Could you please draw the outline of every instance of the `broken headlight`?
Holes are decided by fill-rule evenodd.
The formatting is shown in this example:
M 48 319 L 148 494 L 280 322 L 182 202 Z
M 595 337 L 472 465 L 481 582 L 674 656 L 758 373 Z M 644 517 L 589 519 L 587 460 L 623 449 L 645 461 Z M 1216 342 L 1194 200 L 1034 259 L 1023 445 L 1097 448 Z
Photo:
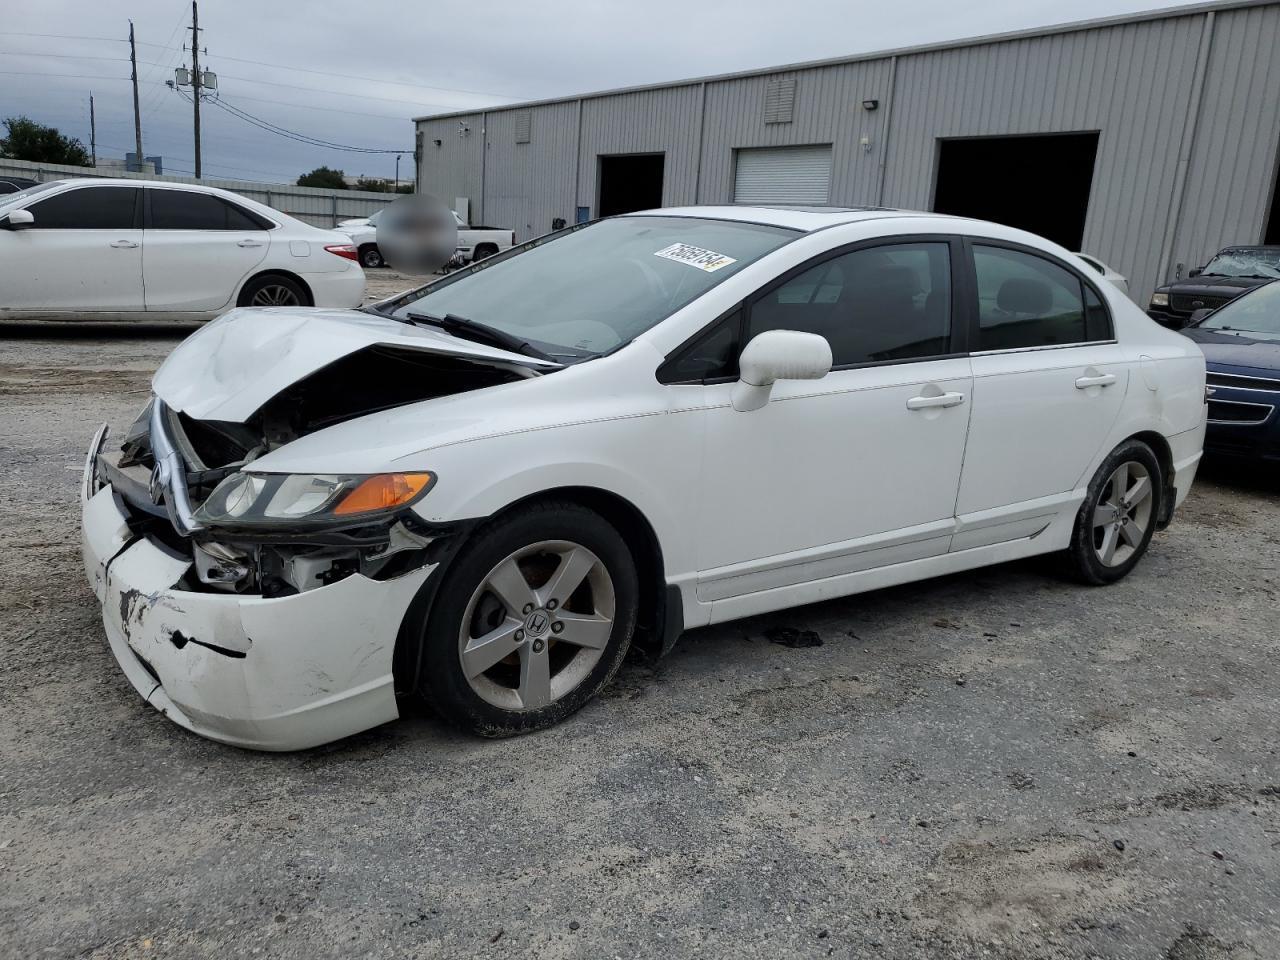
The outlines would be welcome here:
M 396 511 L 414 502 L 426 493 L 434 482 L 435 476 L 428 472 L 367 475 L 328 474 L 324 475 L 252 473 L 242 472 L 228 477 L 219 484 L 194 514 L 199 522 L 213 526 L 287 526 L 297 524 L 336 524 L 352 520 L 375 519 L 378 514 Z

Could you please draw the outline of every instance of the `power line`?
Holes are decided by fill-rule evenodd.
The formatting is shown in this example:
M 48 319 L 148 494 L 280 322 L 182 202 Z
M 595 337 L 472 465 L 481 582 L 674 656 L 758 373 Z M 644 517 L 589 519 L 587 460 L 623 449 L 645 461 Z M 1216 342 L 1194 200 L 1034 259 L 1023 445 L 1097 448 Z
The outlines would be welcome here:
M 292 131 L 245 111 L 219 97 L 210 101 L 214 105 L 244 121 L 269 132 L 313 146 L 355 153 L 392 155 L 412 153 L 412 150 L 361 147 L 333 142 Z
M 219 55 L 218 59 L 267 67 L 273 69 L 372 82 L 383 84 L 407 86 L 443 92 L 465 93 L 482 96 L 497 97 L 504 99 L 511 99 L 506 95 L 489 92 L 460 88 L 435 86 L 414 81 L 397 81 L 380 78 L 346 74 L 295 67 L 223 55 Z
M 0 75 L 35 76 L 58 78 L 90 79 L 97 80 L 129 80 L 129 76 L 108 75 L 110 76 L 92 75 L 64 74 L 31 71 L 0 71 Z
M 65 35 L 59 34 L 0 31 L 0 36 L 6 36 L 36 38 L 46 38 L 68 40 L 109 42 L 114 43 L 123 43 L 128 41 L 122 38 L 114 37 L 99 37 L 79 35 Z M 169 45 L 137 40 L 138 44 L 166 49 L 170 49 Z M 171 37 L 169 43 L 173 42 Z
M 129 62 L 129 57 L 101 57 L 103 56 L 40 53 L 33 53 L 25 51 L 6 51 L 0 50 L 0 56 L 23 56 L 43 59 L 50 58 L 81 60 L 94 60 L 118 62 Z M 139 63 L 146 64 L 150 62 L 140 60 Z
M 397 98 L 391 98 L 345 92 L 323 88 L 309 87 L 244 77 L 220 73 L 220 78 L 306 91 L 316 93 L 349 97 L 362 100 L 376 100 L 388 102 L 405 104 L 421 108 L 425 106 L 421 100 L 408 100 Z
M 347 110 L 339 108 L 316 106 L 308 104 L 276 100 L 250 96 L 236 92 L 237 102 L 242 100 L 287 107 L 294 109 L 303 109 L 344 114 L 374 119 L 386 119 L 404 123 L 404 114 L 391 115 L 383 114 L 371 114 L 366 111 Z

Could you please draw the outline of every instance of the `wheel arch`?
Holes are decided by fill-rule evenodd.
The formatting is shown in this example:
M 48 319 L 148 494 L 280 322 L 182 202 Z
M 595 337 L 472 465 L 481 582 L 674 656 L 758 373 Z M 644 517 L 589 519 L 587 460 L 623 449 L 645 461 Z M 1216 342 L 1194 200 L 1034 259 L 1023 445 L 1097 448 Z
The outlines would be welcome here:
M 535 503 L 550 502 L 568 502 L 582 506 L 598 514 L 617 529 L 631 549 L 640 582 L 640 608 L 632 646 L 648 658 L 656 659 L 668 653 L 683 629 L 683 608 L 678 587 L 666 584 L 664 557 L 660 541 L 651 522 L 635 504 L 618 493 L 600 487 L 567 485 L 547 488 L 515 499 L 489 515 L 460 523 L 457 532 L 439 560 L 439 566 L 427 580 L 410 606 L 397 637 L 393 663 L 396 692 L 403 694 L 416 689 L 419 664 L 416 645 L 425 627 L 437 589 L 450 563 L 475 529 Z
M 255 272 L 244 279 L 236 293 L 235 300 L 237 307 L 246 306 L 241 302 L 245 290 L 250 284 L 263 278 L 276 276 L 288 279 L 298 284 L 303 291 L 308 301 L 307 306 L 315 306 L 314 292 L 302 276 L 294 272 L 279 268 L 270 268 Z
M 1157 516 L 1157 528 L 1162 529 L 1170 523 L 1176 498 L 1176 492 L 1173 486 L 1174 471 L 1172 450 L 1167 439 L 1157 431 L 1145 430 L 1130 435 L 1122 443 L 1134 440 L 1144 443 L 1154 452 L 1162 473 Z

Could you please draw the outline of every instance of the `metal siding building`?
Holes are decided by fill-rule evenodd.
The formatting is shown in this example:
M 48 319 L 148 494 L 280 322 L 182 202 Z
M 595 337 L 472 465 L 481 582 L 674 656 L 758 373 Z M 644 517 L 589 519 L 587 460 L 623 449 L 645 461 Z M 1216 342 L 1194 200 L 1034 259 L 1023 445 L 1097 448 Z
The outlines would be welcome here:
M 1045 135 L 1086 135 L 1096 143 L 1081 195 L 1079 244 L 1130 277 L 1133 295 L 1143 303 L 1154 285 L 1232 243 L 1253 243 L 1280 232 L 1280 211 L 1269 218 L 1280 164 L 1280 1 L 1247 1 L 1210 4 L 939 45 L 523 104 L 483 111 L 418 118 L 421 189 L 448 200 L 466 199 L 472 221 L 514 228 L 520 241 L 550 231 L 554 223 L 601 215 L 606 165 L 620 156 L 658 155 L 661 205 L 734 202 L 740 152 L 747 150 L 739 196 L 767 195 L 773 162 L 780 191 L 785 170 L 801 170 L 805 195 L 822 190 L 811 163 L 828 148 L 827 203 L 936 209 L 944 151 L 992 137 L 1012 145 Z M 1052 176 L 1045 176 L 1044 197 L 1059 189 Z M 758 148 L 813 147 L 807 154 Z

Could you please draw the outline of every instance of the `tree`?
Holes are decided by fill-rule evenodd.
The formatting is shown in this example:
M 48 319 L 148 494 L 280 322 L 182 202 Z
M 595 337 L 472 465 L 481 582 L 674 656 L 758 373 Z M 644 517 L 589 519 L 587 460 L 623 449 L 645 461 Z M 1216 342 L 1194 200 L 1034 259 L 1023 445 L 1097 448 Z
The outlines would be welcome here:
M 356 189 L 364 191 L 383 193 L 392 192 L 392 184 L 388 181 L 384 179 L 369 179 L 361 176 L 357 181 Z
M 331 169 L 326 166 L 321 166 L 299 177 L 296 185 L 303 186 L 336 189 L 349 189 L 345 179 L 344 171 Z
M 35 162 L 90 166 L 90 157 L 80 140 L 63 136 L 56 128 L 40 124 L 26 117 L 7 118 L 3 122 L 7 134 L 0 141 L 0 157 Z

